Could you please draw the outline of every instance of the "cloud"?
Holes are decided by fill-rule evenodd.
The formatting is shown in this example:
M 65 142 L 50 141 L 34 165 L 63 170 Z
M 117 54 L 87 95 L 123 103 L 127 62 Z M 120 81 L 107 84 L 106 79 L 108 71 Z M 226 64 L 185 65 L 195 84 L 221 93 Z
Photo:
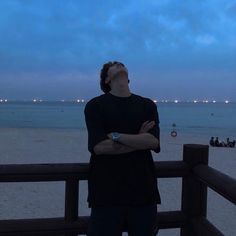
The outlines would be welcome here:
M 203 70 L 217 67 L 223 70 L 226 68 L 235 73 L 236 49 L 236 23 L 235 18 L 236 0 L 219 0 L 197 1 L 193 0 L 185 1 L 173 0 L 151 1 L 139 0 L 116 1 L 94 0 L 42 0 L 38 1 L 18 0 L 0 0 L 0 7 L 1 11 L 0 18 L 0 74 L 38 73 L 40 75 L 44 74 L 48 81 L 51 81 L 47 74 L 67 75 L 71 72 L 90 75 L 99 72 L 100 67 L 105 61 L 115 59 L 124 61 L 131 69 L 139 72 L 148 70 L 157 71 L 185 69 L 187 71 L 193 69 Z M 0 80 L 5 80 L 2 76 Z M 83 77 L 82 81 L 87 80 Z
M 210 45 L 216 42 L 215 36 L 214 38 L 212 35 L 201 35 L 196 38 L 196 42 L 204 45 Z

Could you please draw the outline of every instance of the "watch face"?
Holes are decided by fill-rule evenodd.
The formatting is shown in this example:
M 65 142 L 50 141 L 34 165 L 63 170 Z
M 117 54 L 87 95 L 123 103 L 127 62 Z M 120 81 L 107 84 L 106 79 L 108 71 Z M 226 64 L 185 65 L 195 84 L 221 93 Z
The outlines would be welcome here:
M 114 132 L 113 134 L 112 132 L 112 137 L 113 141 L 117 141 L 120 137 L 120 134 L 116 132 Z

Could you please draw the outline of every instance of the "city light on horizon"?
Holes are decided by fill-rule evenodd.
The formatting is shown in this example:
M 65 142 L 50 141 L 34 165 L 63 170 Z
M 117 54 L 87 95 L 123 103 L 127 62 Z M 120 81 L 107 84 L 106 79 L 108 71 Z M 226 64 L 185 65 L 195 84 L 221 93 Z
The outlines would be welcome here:
M 206 99 L 201 100 L 201 99 L 188 100 L 174 99 L 175 100 L 169 99 L 162 99 L 154 98 L 151 100 L 155 103 L 194 103 L 207 103 L 205 104 L 212 103 L 224 103 L 226 104 L 231 103 L 235 103 L 236 101 L 231 101 L 227 99 L 225 100 Z M 33 98 L 33 99 L 26 100 L 28 99 L 22 100 L 4 99 L 0 99 L 1 104 L 2 103 L 7 102 L 22 102 L 20 101 L 27 102 L 41 103 L 46 102 L 71 102 L 84 103 L 90 100 L 90 99 L 81 98 L 79 99 L 67 99 L 53 100 L 39 99 Z

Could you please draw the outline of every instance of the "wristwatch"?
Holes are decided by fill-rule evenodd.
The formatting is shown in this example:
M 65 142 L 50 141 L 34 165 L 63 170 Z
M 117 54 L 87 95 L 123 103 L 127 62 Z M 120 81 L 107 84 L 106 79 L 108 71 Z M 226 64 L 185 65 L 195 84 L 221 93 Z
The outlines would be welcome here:
M 121 134 L 117 132 L 113 132 L 111 133 L 112 137 L 112 141 L 117 142 L 119 141 Z

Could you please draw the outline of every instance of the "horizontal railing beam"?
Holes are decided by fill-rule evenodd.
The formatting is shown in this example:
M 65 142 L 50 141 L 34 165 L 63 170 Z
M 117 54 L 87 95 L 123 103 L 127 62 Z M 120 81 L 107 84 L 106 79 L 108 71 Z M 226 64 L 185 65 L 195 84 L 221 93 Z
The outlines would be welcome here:
M 204 183 L 209 187 L 219 194 L 233 203 L 236 204 L 236 180 L 225 174 L 211 167 L 204 165 L 197 165 L 199 166 L 194 167 L 193 171 L 197 178 Z
M 19 182 L 54 181 L 64 181 L 72 178 L 80 180 L 88 180 L 88 163 L 79 164 L 81 163 L 61 163 L 59 164 L 16 164 L 4 165 L 0 165 L 0 182 Z
M 51 181 L 64 181 L 72 178 L 80 180 L 87 180 L 88 176 L 89 164 L 85 163 L 82 164 L 76 163 L 62 164 L 20 164 L 0 165 L 0 182 L 28 182 Z M 172 178 L 177 177 L 182 177 L 188 174 L 189 168 L 184 162 L 180 161 L 163 161 L 161 162 L 155 162 L 156 173 L 157 177 L 163 178 L 172 177 Z
M 77 232 L 80 234 L 84 233 L 87 227 L 87 221 L 89 220 L 81 218 L 71 223 L 67 222 L 66 222 L 64 218 L 45 218 L 43 219 L 31 219 L 9 220 L 1 220 L 0 223 L 0 236 L 17 236 L 21 235 L 28 236 L 35 236 L 33 235 L 39 236 L 62 235 L 66 233 L 72 233 Z
M 182 161 L 157 161 L 159 162 L 154 162 L 155 165 L 156 177 L 161 178 L 170 178 L 183 177 L 188 175 L 190 170 L 189 166 L 184 162 Z
M 10 220 L 0 220 L 0 236 L 17 236 L 21 235 L 28 236 L 40 236 L 38 235 L 51 236 L 61 234 L 69 233 L 86 234 L 89 221 L 89 217 L 85 216 L 83 217 L 79 217 L 76 221 L 69 223 L 64 220 L 64 218 L 37 219 L 32 219 Z M 160 227 L 160 229 L 174 228 L 178 228 L 183 227 L 186 221 L 185 217 L 181 211 L 172 211 L 168 212 L 158 212 L 158 224 Z M 126 231 L 125 227 L 123 231 Z

